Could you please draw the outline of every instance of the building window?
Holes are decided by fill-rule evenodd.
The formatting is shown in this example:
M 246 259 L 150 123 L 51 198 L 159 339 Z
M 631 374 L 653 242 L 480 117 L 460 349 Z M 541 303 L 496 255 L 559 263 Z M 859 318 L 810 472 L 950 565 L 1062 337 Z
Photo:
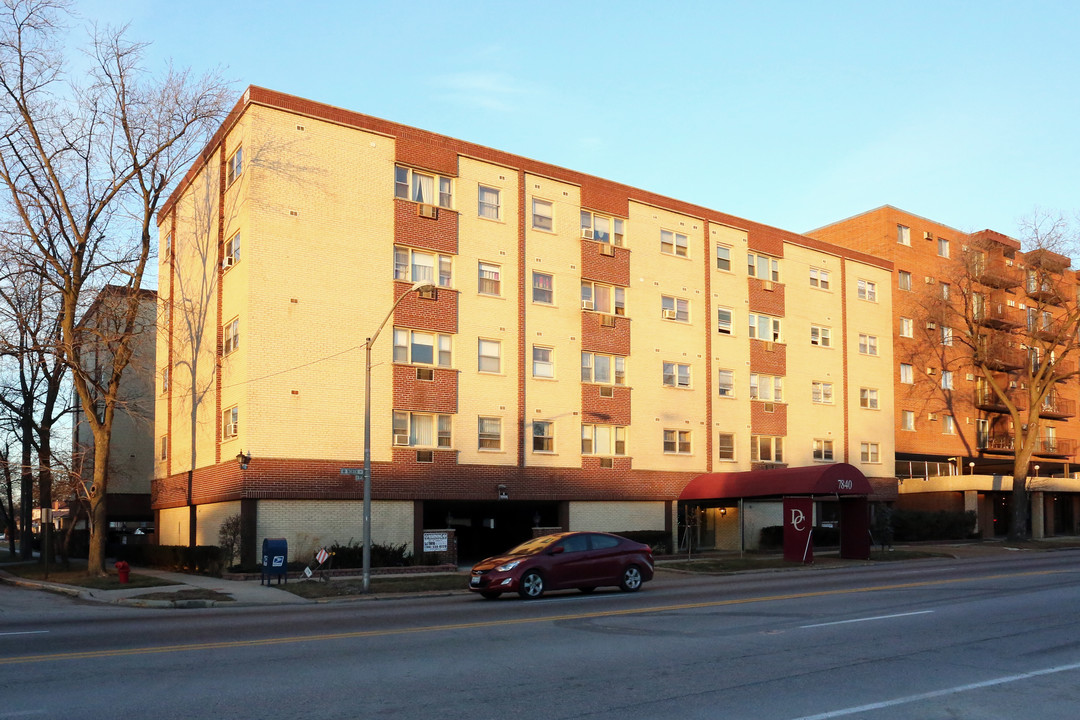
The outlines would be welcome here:
M 860 388 L 860 407 L 866 409 L 879 409 L 878 398 L 878 390 L 873 388 Z
M 541 378 L 550 379 L 554 378 L 554 364 L 553 360 L 554 348 L 537 346 L 533 345 L 533 378 Z
M 478 189 L 478 216 L 484 218 L 495 220 L 500 220 L 500 192 L 498 189 L 480 185 Z
M 497 451 L 501 449 L 501 418 L 495 417 L 478 417 L 478 450 Z
M 478 264 L 478 294 L 497 296 L 501 295 L 501 267 L 495 264 L 480 262 Z
M 448 415 L 439 415 L 402 411 L 393 411 L 393 424 L 394 444 L 401 446 L 448 449 L 452 447 L 452 417 Z
M 952 327 L 940 326 L 941 342 L 942 346 L 953 346 L 953 331 Z
M 451 367 L 452 361 L 452 336 L 448 335 L 406 330 L 395 328 L 393 332 L 393 362 L 401 364 L 435 365 L 439 367 Z
M 735 397 L 734 388 L 734 372 L 731 370 L 719 370 L 718 384 L 719 396 L 724 397 L 731 398 Z
M 586 455 L 621 456 L 626 455 L 626 428 L 619 426 L 582 424 L 582 439 L 581 454 Z
M 593 213 L 589 211 L 582 210 L 580 215 L 581 221 L 582 237 L 600 242 L 609 243 L 618 246 L 623 246 L 625 230 L 623 220 Z
M 756 400 L 781 402 L 783 399 L 783 378 L 779 376 L 763 375 L 756 373 L 751 373 L 750 378 L 750 398 Z
M 898 271 L 898 289 L 905 291 L 911 291 L 912 287 L 911 282 L 911 273 L 907 271 Z
M 164 435 L 159 438 L 159 461 L 166 461 L 168 458 L 168 437 Z
M 448 255 L 439 255 L 415 250 L 395 245 L 394 252 L 394 279 L 413 283 L 420 282 L 435 284 L 441 287 L 450 287 L 452 282 L 452 257 Z
M 664 362 L 662 379 L 663 385 L 667 387 L 686 388 L 690 388 L 690 365 L 668 362 Z
M 171 376 L 170 369 L 167 365 L 161 369 L 162 389 L 162 393 L 166 393 L 169 391 L 170 377 Z
M 239 147 L 228 159 L 226 165 L 226 187 L 230 186 L 240 175 L 243 169 L 242 147 Z
M 951 287 L 949 283 L 943 283 L 940 283 L 941 293 L 942 299 L 948 301 L 950 298 L 951 291 Z
M 900 337 L 911 338 L 913 337 L 913 321 L 911 318 L 901 317 L 900 322 L 899 333 Z
M 834 441 L 829 439 L 813 439 L 813 459 L 816 461 L 834 461 L 833 445 Z
M 823 347 L 831 347 L 831 329 L 827 327 L 812 325 L 811 328 L 811 336 L 810 340 L 812 345 Z
M 833 404 L 833 382 L 812 381 L 812 402 L 816 404 Z
M 497 373 L 501 372 L 501 342 L 493 340 L 479 339 L 478 344 L 478 372 Z
M 681 299 L 668 296 L 662 296 L 662 310 L 663 318 L 685 323 L 689 323 L 689 301 L 685 299 Z
M 729 308 L 717 308 L 718 324 L 718 333 L 726 335 L 732 335 L 733 323 L 733 319 L 732 310 Z
M 911 242 L 910 237 L 910 228 L 907 226 L 897 224 L 897 242 L 900 244 L 910 246 Z
M 830 286 L 830 274 L 827 270 L 816 268 L 810 268 L 810 286 L 816 288 L 824 290 L 828 290 Z
M 754 253 L 748 253 L 747 257 L 748 263 L 748 274 L 753 277 L 757 277 L 763 280 L 779 282 L 779 259 Z
M 237 437 L 238 433 L 238 407 L 234 406 L 223 411 L 223 439 L 231 439 Z
M 914 411 L 907 410 L 903 410 L 901 414 L 901 430 L 906 431 L 915 431 L 914 419 L 915 421 L 915 415 Z
M 723 245 L 716 245 L 716 266 L 718 270 L 727 271 L 731 271 L 731 248 Z
M 735 461 L 735 438 L 734 434 L 721 432 L 718 436 L 717 449 L 718 459 L 724 461 Z
M 224 251 L 225 265 L 230 266 L 235 264 L 240 261 L 241 253 L 241 234 L 238 232 L 225 242 Z
M 239 319 L 235 318 L 223 327 L 223 355 L 228 355 L 238 349 L 239 343 Z
M 900 363 L 900 383 L 905 384 L 913 384 L 913 365 L 906 363 Z
M 770 436 L 753 436 L 751 443 L 751 461 L 756 462 L 779 463 L 783 463 L 783 438 Z
M 781 319 L 775 317 L 750 313 L 749 316 L 749 337 L 778 343 L 781 339 Z
M 549 305 L 553 304 L 553 276 L 550 274 L 533 271 L 532 276 L 532 302 L 540 304 L 545 304 Z
M 950 241 L 946 239 L 942 238 L 938 238 L 938 256 L 945 258 L 950 258 Z
M 953 415 L 944 415 L 942 418 L 943 422 L 942 429 L 943 434 L 955 434 L 955 421 Z
M 665 429 L 663 432 L 663 452 L 669 454 L 691 454 L 691 431 L 687 430 L 679 430 Z
M 535 421 L 532 423 L 533 433 L 533 452 L 554 452 L 554 423 L 549 421 Z
M 872 302 L 876 302 L 876 283 L 868 280 L 860 279 L 857 282 L 857 295 L 858 299 Z
M 877 356 L 878 354 L 878 340 L 876 336 L 865 334 L 859 334 L 859 353 L 864 355 Z
M 943 370 L 941 374 L 941 388 L 947 390 L 953 390 L 953 371 Z
M 661 253 L 681 257 L 688 257 L 688 240 L 686 235 L 666 230 L 661 230 Z
M 625 315 L 626 302 L 625 295 L 625 288 L 621 287 L 601 284 L 583 280 L 581 287 L 582 309 L 608 314 Z
M 864 463 L 880 463 L 880 449 L 878 443 L 864 442 L 861 445 L 861 461 Z
M 581 367 L 581 381 L 587 383 L 624 385 L 626 373 L 625 366 L 626 358 L 622 356 L 605 355 L 588 352 L 582 352 Z
M 550 232 L 554 232 L 553 213 L 553 204 L 549 201 L 533 198 L 532 203 L 532 228 Z
M 444 208 L 452 208 L 453 199 L 452 184 L 452 178 L 431 174 L 423 173 L 400 165 L 395 167 L 395 197 L 429 205 L 437 205 Z M 438 190 L 436 197 L 436 187 Z

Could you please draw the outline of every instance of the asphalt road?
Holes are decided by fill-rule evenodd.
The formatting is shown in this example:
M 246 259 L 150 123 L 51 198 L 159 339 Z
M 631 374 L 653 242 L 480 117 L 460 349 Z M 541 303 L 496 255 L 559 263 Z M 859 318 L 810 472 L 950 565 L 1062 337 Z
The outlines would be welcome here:
M 555 594 L 534 603 L 506 597 L 491 603 L 470 595 L 265 608 L 155 610 L 93 605 L 25 589 L 0 586 L 0 719 L 63 716 L 83 718 L 724 718 L 780 719 L 831 718 L 1076 718 L 1080 695 L 1080 551 L 1072 550 L 982 560 L 901 562 L 884 565 L 716 577 L 686 576 L 663 572 L 640 593 Z

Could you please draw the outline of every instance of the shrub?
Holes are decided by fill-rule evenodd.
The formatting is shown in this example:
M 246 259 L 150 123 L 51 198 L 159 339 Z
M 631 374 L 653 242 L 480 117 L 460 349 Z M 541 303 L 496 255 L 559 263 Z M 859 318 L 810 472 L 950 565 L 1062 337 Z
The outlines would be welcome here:
M 214 546 L 198 546 L 193 548 L 186 546 L 169 546 L 141 544 L 139 545 L 119 545 L 116 554 L 116 560 L 124 560 L 134 565 L 212 575 L 220 575 L 224 566 L 221 548 Z
M 612 533 L 631 540 L 649 545 L 652 548 L 654 555 L 660 555 L 671 554 L 671 539 L 669 533 L 661 530 L 651 530 L 647 531 L 627 531 Z
M 219 546 L 221 549 L 223 563 L 227 566 L 232 566 L 235 559 L 239 553 L 241 540 L 241 518 L 239 514 L 234 514 L 224 520 L 219 531 Z
M 405 543 L 398 545 L 390 544 L 372 543 L 371 552 L 371 567 L 395 567 L 408 566 L 414 564 L 414 557 L 407 549 L 409 544 Z M 335 544 L 328 548 L 333 554 L 334 568 L 358 568 L 363 566 L 363 544 L 351 540 L 345 544 Z
M 974 511 L 940 511 L 894 510 L 892 514 L 893 539 L 900 541 L 951 540 L 970 538 L 974 535 L 977 516 Z

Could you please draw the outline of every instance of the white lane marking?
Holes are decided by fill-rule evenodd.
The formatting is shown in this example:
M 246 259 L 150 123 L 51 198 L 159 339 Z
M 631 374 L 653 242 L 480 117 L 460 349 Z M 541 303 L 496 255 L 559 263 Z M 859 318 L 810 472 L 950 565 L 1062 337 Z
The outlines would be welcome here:
M 45 634 L 51 631 L 41 630 L 36 631 L 24 631 L 10 632 L 0 633 L 0 636 L 27 635 L 32 634 Z
M 798 718 L 792 720 L 824 720 L 876 710 L 945 696 L 1029 679 L 1037 677 L 1076 670 L 1080 669 L 1080 663 L 1073 664 L 1002 677 L 975 683 L 895 699 Z
M 821 627 L 878 620 L 897 618 L 924 614 L 933 613 L 932 609 L 925 611 L 920 611 L 888 615 L 854 619 L 807 625 L 800 626 L 800 629 Z

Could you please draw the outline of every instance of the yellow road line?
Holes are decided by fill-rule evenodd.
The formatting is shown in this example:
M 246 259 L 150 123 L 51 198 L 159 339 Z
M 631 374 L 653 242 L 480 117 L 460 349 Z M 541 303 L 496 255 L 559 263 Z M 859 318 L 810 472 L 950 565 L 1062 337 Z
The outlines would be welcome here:
M 246 640 L 136 648 L 61 653 L 0 658 L 0 666 L 53 661 L 95 659 L 101 658 L 278 645 L 294 643 L 404 635 L 493 627 L 659 613 L 757 603 L 861 593 L 889 591 L 1010 578 L 1060 574 L 1073 570 L 1047 570 L 964 578 L 933 580 L 896 584 L 722 600 L 628 609 L 621 609 L 529 618 L 507 619 L 418 627 Z

